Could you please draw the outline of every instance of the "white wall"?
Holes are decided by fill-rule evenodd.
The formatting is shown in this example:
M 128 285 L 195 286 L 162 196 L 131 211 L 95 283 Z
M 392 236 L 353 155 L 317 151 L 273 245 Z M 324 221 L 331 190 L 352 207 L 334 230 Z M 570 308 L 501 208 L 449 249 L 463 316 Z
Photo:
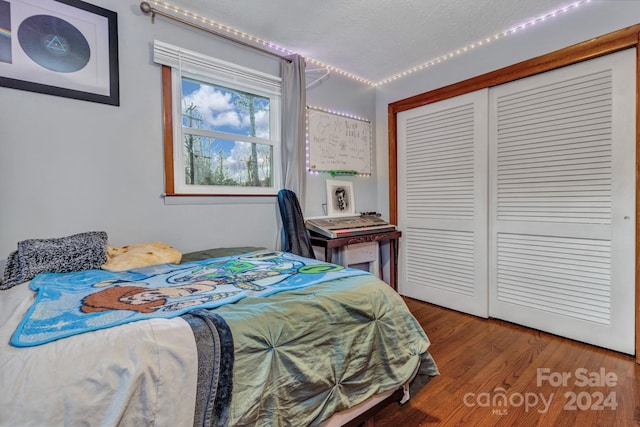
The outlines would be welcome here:
M 331 75 L 328 79 L 322 82 L 317 86 L 312 86 L 307 92 L 307 105 L 328 109 L 342 113 L 354 115 L 372 121 L 372 131 L 375 130 L 374 120 L 375 116 L 375 91 L 373 87 L 362 84 L 354 84 L 353 80 L 337 75 Z M 305 203 L 305 216 L 321 216 L 326 215 L 322 205 L 326 203 L 326 179 L 332 179 L 353 182 L 356 212 L 376 210 L 379 196 L 376 189 L 376 176 L 387 171 L 381 171 L 374 167 L 373 175 L 369 177 L 351 176 L 340 176 L 332 177 L 327 173 L 316 173 L 307 175 L 307 195 Z
M 578 43 L 633 25 L 640 23 L 640 1 L 610 0 L 593 0 L 578 9 L 536 25 L 513 35 L 476 49 L 439 64 L 377 88 L 376 95 L 376 155 L 379 169 L 388 163 L 388 104 L 400 100 L 492 71 Z M 388 183 L 388 176 L 379 173 L 376 177 L 378 194 L 387 194 L 389 190 Z M 388 216 L 389 207 L 387 198 L 379 196 L 377 210 Z M 426 62 L 435 58 L 424 58 Z
M 152 62 L 152 41 L 157 39 L 274 74 L 279 74 L 279 60 L 160 17 L 152 25 L 150 17 L 141 14 L 138 1 L 91 0 L 90 2 L 118 13 L 121 106 L 117 107 L 0 87 L 0 261 L 14 250 L 18 241 L 30 238 L 59 237 L 88 230 L 105 230 L 112 246 L 157 240 L 164 241 L 184 252 L 206 248 L 250 245 L 275 247 L 278 216 L 275 198 L 225 198 L 213 204 L 167 204 L 161 195 L 164 190 L 160 67 Z M 374 118 L 374 89 L 345 78 L 332 76 L 308 92 L 308 104 Z M 356 183 L 358 209 L 374 210 L 377 203 L 374 181 Z M 325 197 L 324 177 L 313 176 L 309 180 L 308 202 L 312 212 Z

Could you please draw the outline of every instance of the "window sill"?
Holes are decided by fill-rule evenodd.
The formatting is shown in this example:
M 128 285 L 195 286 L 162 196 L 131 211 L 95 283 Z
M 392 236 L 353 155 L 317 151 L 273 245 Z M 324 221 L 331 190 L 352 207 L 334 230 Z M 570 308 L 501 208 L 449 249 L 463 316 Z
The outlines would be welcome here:
M 206 195 L 168 194 L 163 194 L 164 204 L 167 205 L 222 205 L 239 204 L 274 204 L 276 201 L 276 195 Z

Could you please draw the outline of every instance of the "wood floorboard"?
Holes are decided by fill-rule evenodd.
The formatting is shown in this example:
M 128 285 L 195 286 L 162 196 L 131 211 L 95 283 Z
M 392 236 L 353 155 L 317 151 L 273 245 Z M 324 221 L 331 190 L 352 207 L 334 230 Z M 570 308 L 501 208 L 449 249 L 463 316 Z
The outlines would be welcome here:
M 375 427 L 466 426 L 582 426 L 640 426 L 640 367 L 633 357 L 495 319 L 483 319 L 405 297 L 407 305 L 421 324 L 431 342 L 430 350 L 441 373 L 404 405 L 391 404 L 375 416 Z

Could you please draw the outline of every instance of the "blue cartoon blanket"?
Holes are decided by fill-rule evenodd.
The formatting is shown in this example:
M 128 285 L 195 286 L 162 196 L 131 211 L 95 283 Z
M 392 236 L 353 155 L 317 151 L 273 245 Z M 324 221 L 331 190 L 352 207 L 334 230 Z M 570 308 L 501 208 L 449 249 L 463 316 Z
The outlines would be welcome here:
M 237 301 L 248 296 L 266 296 L 282 291 L 305 287 L 325 281 L 367 273 L 362 271 L 301 257 L 286 252 L 258 251 L 239 255 L 191 262 L 178 265 L 166 264 L 121 272 L 111 272 L 103 270 L 88 270 L 70 273 L 47 273 L 36 276 L 30 283 L 31 289 L 38 292 L 35 302 L 29 309 L 10 340 L 11 344 L 20 347 L 34 346 L 73 335 L 154 317 L 172 318 L 197 308 L 213 308 Z

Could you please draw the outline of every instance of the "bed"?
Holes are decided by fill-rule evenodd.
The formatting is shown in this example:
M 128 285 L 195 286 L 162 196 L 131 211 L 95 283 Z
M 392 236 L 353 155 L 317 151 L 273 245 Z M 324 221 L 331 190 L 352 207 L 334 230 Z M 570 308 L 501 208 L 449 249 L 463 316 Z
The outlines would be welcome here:
M 194 309 L 177 317 L 141 320 L 53 340 L 43 344 L 17 347 L 9 344 L 35 299 L 35 292 L 25 283 L 0 292 L 0 426 L 87 425 L 114 426 L 155 425 L 159 426 L 222 425 L 238 426 L 339 425 L 347 424 L 391 397 L 404 401 L 439 372 L 428 351 L 429 340 L 398 294 L 372 274 L 361 273 L 279 292 L 266 296 L 249 296 L 212 309 Z M 261 248 L 243 247 L 203 251 L 182 256 L 183 265 L 255 255 Z

